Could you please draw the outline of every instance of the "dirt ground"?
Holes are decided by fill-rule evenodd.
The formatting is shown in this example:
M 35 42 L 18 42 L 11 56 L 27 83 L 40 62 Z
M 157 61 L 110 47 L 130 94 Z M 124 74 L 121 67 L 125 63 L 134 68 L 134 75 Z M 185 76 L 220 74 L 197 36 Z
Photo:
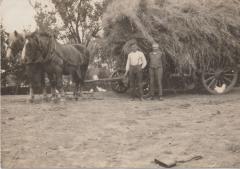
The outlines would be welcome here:
M 159 166 L 153 163 L 154 159 L 162 160 L 165 159 L 174 159 L 179 161 L 187 159 L 196 155 L 201 155 L 203 159 L 190 161 L 185 163 L 177 163 L 177 167 L 240 167 L 240 88 L 239 88 L 226 95 L 217 96 L 204 94 L 185 94 L 169 95 L 165 96 L 164 101 L 131 101 L 126 94 L 116 94 L 112 92 L 100 93 L 96 93 L 92 96 L 88 95 L 84 95 L 79 101 L 68 100 L 63 104 L 58 104 L 50 102 L 41 102 L 40 100 L 32 104 L 26 103 L 27 96 L 1 96 L 1 144 L 2 168 L 10 168 L 14 167 L 23 168 L 72 167 L 133 167 L 137 168 L 144 167 L 158 168 Z

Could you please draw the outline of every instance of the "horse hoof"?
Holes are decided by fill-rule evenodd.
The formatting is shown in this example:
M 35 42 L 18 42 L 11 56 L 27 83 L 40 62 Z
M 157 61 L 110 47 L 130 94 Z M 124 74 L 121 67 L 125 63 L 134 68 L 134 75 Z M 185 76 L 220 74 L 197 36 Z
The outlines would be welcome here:
M 34 99 L 31 98 L 27 100 L 27 103 L 34 103 Z
M 51 99 L 51 102 L 56 103 L 57 103 L 58 99 L 55 97 L 51 97 L 50 101 Z
M 54 99 L 53 102 L 54 103 L 58 103 L 58 99 Z
M 61 98 L 60 101 L 61 102 L 65 102 L 67 100 L 65 98 Z
M 48 101 L 48 97 L 43 97 L 43 101 L 47 102 Z

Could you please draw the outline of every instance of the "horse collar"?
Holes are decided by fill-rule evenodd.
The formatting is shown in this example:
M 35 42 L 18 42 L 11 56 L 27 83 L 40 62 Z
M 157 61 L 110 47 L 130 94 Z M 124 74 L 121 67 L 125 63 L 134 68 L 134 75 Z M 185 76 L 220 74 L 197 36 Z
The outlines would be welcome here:
M 48 45 L 48 49 L 46 53 L 45 58 L 44 60 L 46 61 L 50 61 L 54 58 L 52 58 L 54 51 L 56 51 L 56 43 L 55 43 L 53 38 L 52 35 L 49 39 Z M 54 48 L 53 46 L 54 44 Z

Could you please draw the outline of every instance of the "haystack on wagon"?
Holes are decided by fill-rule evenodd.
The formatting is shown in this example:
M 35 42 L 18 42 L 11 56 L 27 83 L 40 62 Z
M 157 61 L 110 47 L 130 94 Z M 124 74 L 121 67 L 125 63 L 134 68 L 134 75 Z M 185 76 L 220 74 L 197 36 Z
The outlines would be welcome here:
M 119 80 L 112 81 L 112 89 L 118 92 L 125 92 L 128 88 L 122 77 L 126 61 L 127 55 L 131 49 L 131 44 L 137 44 L 145 54 L 147 58 L 151 50 L 151 43 L 158 43 L 163 54 L 164 66 L 164 78 L 163 83 L 164 89 L 191 89 L 202 86 L 209 92 L 213 94 L 221 94 L 229 92 L 236 84 L 239 75 L 240 55 L 240 1 L 236 0 L 229 0 L 227 3 L 223 0 L 185 0 L 181 1 L 177 0 L 121 0 L 123 1 L 111 0 L 103 16 L 103 24 L 106 43 L 106 47 L 109 48 L 110 56 L 116 56 L 115 58 L 118 63 L 118 67 L 123 68 L 116 71 L 111 77 Z M 144 72 L 144 82 L 145 90 L 148 91 L 148 67 Z

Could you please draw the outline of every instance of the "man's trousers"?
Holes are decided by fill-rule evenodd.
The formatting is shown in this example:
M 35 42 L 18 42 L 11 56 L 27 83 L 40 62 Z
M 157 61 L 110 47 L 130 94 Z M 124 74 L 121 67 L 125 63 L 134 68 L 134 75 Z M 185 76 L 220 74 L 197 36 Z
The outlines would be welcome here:
M 159 97 L 161 97 L 163 93 L 162 90 L 162 83 L 163 69 L 162 67 L 156 68 L 151 68 L 150 66 L 149 70 L 150 82 L 150 95 L 153 97 L 155 94 L 155 83 L 157 84 L 157 88 Z
M 141 97 L 143 96 L 142 81 L 142 70 L 141 65 L 132 66 L 131 64 L 129 71 L 129 79 L 130 81 L 131 95 L 133 99 L 136 95 Z M 136 93 L 137 87 L 139 91 L 139 94 Z

